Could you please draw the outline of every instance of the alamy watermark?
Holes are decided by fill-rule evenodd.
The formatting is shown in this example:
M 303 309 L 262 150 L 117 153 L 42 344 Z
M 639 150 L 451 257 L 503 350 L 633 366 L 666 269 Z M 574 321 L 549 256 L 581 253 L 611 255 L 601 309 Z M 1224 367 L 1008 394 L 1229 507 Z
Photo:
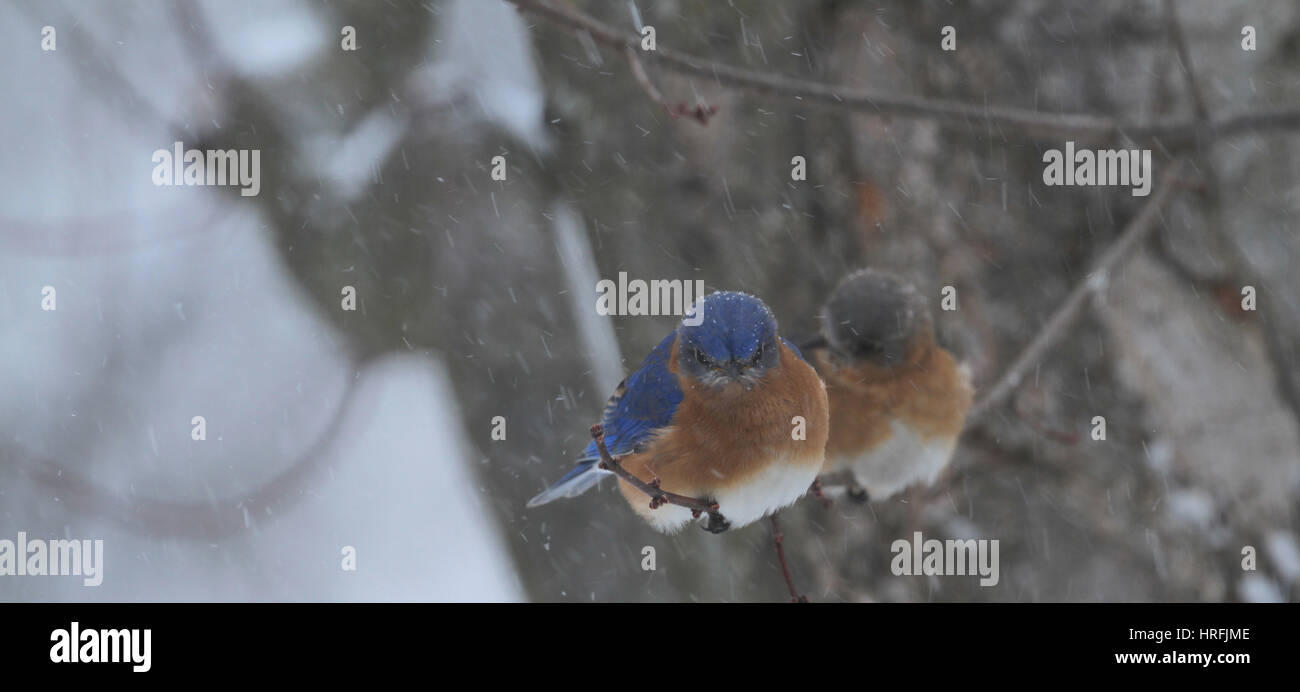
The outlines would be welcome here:
M 241 196 L 257 196 L 260 191 L 260 149 L 201 150 L 195 149 L 185 149 L 182 142 L 176 141 L 172 150 L 159 149 L 154 152 L 151 159 L 155 165 L 152 174 L 152 182 L 156 186 L 239 186 Z
M 80 628 L 79 622 L 73 621 L 67 629 L 59 628 L 52 631 L 50 637 L 51 645 L 49 657 L 53 663 L 130 663 L 134 672 L 148 672 L 151 668 L 151 629 L 136 629 Z
M 917 530 L 912 540 L 898 539 L 891 544 L 891 552 L 896 554 L 891 561 L 891 572 L 897 576 L 949 576 L 980 575 L 980 586 L 996 586 L 1000 581 L 999 556 L 999 541 L 995 539 L 950 539 L 943 541 L 935 539 L 924 539 L 922 533 Z
M 16 540 L 0 539 L 0 577 L 9 576 L 83 576 L 83 585 L 91 587 L 99 586 L 103 579 L 103 540 L 28 539 L 27 533 L 19 531 Z
M 1151 150 L 1103 150 L 1075 149 L 1074 141 L 1066 141 L 1064 153 L 1058 149 L 1047 149 L 1043 155 L 1043 183 L 1048 186 L 1131 186 L 1131 195 L 1143 197 L 1150 195 L 1152 179 Z
M 597 297 L 596 310 L 599 315 L 650 316 L 678 315 L 685 316 L 684 323 L 690 326 L 699 326 L 703 320 L 703 309 L 691 309 L 704 294 L 704 280 L 628 280 L 627 272 L 619 272 L 617 283 L 609 279 L 600 280 L 596 286 Z

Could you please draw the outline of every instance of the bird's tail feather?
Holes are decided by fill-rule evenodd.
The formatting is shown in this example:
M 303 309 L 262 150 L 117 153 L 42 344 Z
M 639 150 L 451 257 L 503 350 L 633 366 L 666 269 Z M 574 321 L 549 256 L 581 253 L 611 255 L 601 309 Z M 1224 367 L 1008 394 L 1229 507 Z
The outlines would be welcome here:
M 596 485 L 600 479 L 611 473 L 597 468 L 595 460 L 590 460 L 582 462 L 558 481 L 528 501 L 526 507 L 533 508 L 563 498 L 574 497 L 583 493 Z

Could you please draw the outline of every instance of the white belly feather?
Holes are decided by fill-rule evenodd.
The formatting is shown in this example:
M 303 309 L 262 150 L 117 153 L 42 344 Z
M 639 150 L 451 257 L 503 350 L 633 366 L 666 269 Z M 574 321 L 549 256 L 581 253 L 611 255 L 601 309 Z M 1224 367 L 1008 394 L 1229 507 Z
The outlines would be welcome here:
M 903 422 L 895 420 L 890 423 L 891 435 L 873 450 L 865 454 L 849 459 L 842 465 L 851 468 L 858 482 L 866 489 L 871 500 L 884 500 L 915 484 L 931 484 L 951 459 L 956 443 L 956 437 L 940 437 L 922 438 Z
M 795 462 L 782 459 L 769 464 L 741 485 L 719 490 L 712 496 L 719 506 L 719 511 L 733 528 L 740 528 L 793 503 L 805 494 L 820 470 L 820 463 L 810 463 L 806 460 Z M 678 531 L 693 519 L 690 510 L 674 505 L 666 505 L 654 510 L 639 504 L 634 507 L 655 529 L 668 534 Z

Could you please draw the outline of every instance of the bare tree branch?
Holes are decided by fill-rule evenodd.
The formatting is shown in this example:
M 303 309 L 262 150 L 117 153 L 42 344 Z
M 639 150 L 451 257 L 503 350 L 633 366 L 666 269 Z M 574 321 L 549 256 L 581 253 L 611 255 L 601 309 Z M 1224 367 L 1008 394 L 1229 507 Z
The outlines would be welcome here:
M 1143 241 L 1156 225 L 1156 221 L 1180 181 L 1179 175 L 1184 163 L 1180 160 L 1174 162 L 1167 171 L 1163 182 L 1119 237 L 1095 263 L 1085 278 L 1079 282 L 1044 326 L 1004 373 L 981 397 L 973 406 L 967 420 L 968 425 L 1005 400 L 1017 387 L 1028 370 L 1038 362 L 1067 332 L 1090 296 L 1105 287 L 1109 273 Z
M 718 504 L 665 491 L 660 488 L 658 478 L 648 483 L 643 481 L 624 468 L 617 457 L 612 456 L 607 448 L 604 437 L 603 425 L 597 423 L 591 427 L 590 432 L 600 456 L 599 467 L 612 472 L 649 497 L 651 509 L 657 509 L 665 504 L 677 505 L 691 510 L 694 517 L 698 517 L 702 512 L 710 515 L 709 530 L 713 532 L 719 532 L 728 524 L 719 511 Z M 716 531 L 713 527 L 720 527 Z
M 1221 190 L 1217 167 L 1210 155 L 1217 140 L 1212 130 L 1208 135 L 1201 153 L 1200 161 L 1207 178 L 1204 196 L 1213 231 L 1218 236 L 1228 268 L 1228 274 L 1240 285 L 1251 275 L 1260 293 L 1274 296 L 1278 294 L 1269 289 L 1265 278 L 1252 270 L 1252 265 L 1230 232 L 1232 221 L 1223 215 Z M 1296 422 L 1300 425 L 1300 387 L 1292 376 L 1291 349 L 1287 338 L 1280 329 L 1279 313 L 1271 300 L 1262 302 L 1260 326 L 1264 338 L 1265 352 L 1273 370 L 1278 394 Z M 1174 0 L 1166 0 L 1165 9 L 1169 33 L 1180 61 L 1186 84 L 1194 103 L 1198 120 L 1205 123 L 1212 120 L 1201 91 Z
M 631 47 L 624 47 L 624 55 L 638 84 L 647 95 L 651 101 L 663 107 L 666 111 L 670 110 L 667 102 L 650 79 L 636 53 L 635 49 Z
M 1174 0 L 1165 0 L 1164 7 L 1170 36 L 1192 97 L 1197 121 L 1203 123 L 1211 122 L 1211 118 L 1206 104 L 1197 82 L 1190 56 L 1190 52 L 1179 20 Z
M 784 536 L 776 511 L 770 517 L 772 536 L 779 564 L 787 587 L 790 593 L 792 603 L 808 603 L 808 598 L 799 592 L 793 581 L 783 547 Z
M 650 79 L 634 48 L 624 47 L 624 55 L 631 69 L 633 75 L 637 83 L 650 99 L 654 103 L 663 108 L 667 114 L 674 118 L 683 117 L 689 117 L 706 126 L 710 119 L 717 111 L 717 107 L 701 104 L 692 107 L 684 103 L 669 103 Z
M 743 69 L 660 46 L 654 51 L 643 51 L 643 55 L 679 73 L 710 79 L 721 85 L 888 116 L 936 119 L 943 124 L 979 133 L 995 127 L 1034 139 L 1072 139 L 1082 142 L 1099 142 L 1123 136 L 1135 141 L 1159 139 L 1167 148 L 1186 144 L 1211 131 L 1221 137 L 1261 131 L 1300 129 L 1300 108 L 1239 114 L 1204 123 L 1185 118 L 1165 118 L 1142 123 L 1088 114 L 1048 113 L 1020 108 L 971 104 L 943 99 L 926 98 L 837 85 Z M 507 0 L 522 10 L 532 12 L 556 24 L 585 32 L 595 41 L 621 51 L 639 49 L 639 37 L 610 26 L 574 8 L 549 0 Z

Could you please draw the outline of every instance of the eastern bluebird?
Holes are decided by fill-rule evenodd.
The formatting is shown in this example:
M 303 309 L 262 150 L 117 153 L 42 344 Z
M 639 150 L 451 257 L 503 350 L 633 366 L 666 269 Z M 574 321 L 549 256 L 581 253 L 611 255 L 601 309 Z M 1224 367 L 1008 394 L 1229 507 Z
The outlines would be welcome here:
M 849 492 L 857 498 L 885 499 L 916 483 L 931 483 L 950 460 L 973 398 L 968 369 L 936 343 L 932 318 L 923 296 L 908 282 L 880 270 L 864 269 L 847 276 L 837 287 L 825 306 L 822 340 L 807 347 L 810 360 L 826 383 L 830 406 L 830 431 L 824 473 L 849 470 L 860 487 Z
M 677 328 L 656 346 L 633 374 L 621 382 L 605 407 L 603 422 L 608 448 L 626 470 L 646 482 L 658 479 L 664 491 L 715 502 L 726 523 L 705 527 L 714 532 L 745 525 L 794 502 L 808 490 L 823 465 L 828 431 L 828 404 L 825 386 L 797 348 L 778 335 L 775 317 L 761 300 L 743 293 L 717 292 L 701 299 Z M 612 472 L 598 468 L 599 455 L 594 441 L 589 444 L 573 470 L 527 503 L 529 508 L 584 492 Z M 655 528 L 666 533 L 679 530 L 693 518 L 690 509 L 669 504 L 652 510 L 647 495 L 619 478 L 620 490 L 631 506 Z

